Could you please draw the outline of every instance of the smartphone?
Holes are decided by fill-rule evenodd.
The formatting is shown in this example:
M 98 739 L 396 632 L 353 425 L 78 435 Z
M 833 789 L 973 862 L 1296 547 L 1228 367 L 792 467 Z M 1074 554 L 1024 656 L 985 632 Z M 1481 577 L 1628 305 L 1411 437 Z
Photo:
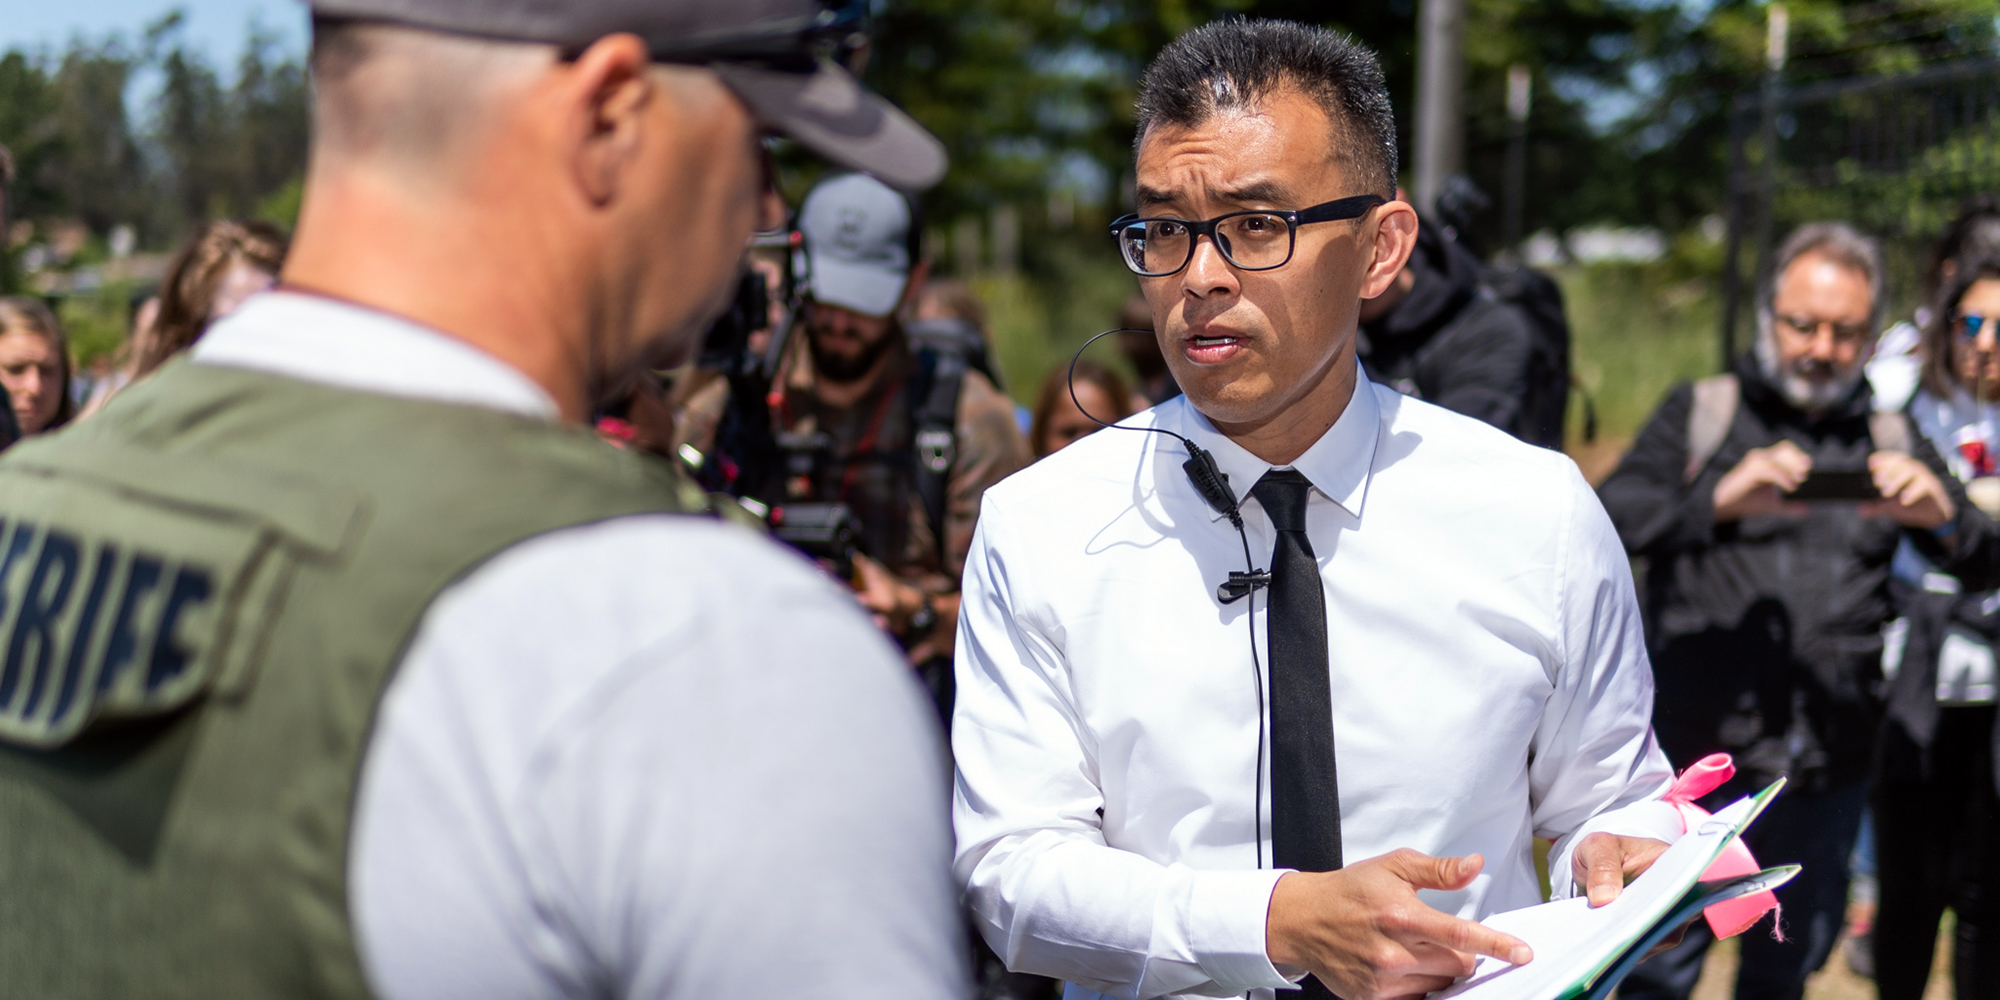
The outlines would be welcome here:
M 1883 499 L 1875 485 L 1871 473 L 1865 470 L 1851 471 L 1835 471 L 1814 469 L 1795 490 L 1787 494 L 1788 499 L 1810 501 L 1866 501 Z

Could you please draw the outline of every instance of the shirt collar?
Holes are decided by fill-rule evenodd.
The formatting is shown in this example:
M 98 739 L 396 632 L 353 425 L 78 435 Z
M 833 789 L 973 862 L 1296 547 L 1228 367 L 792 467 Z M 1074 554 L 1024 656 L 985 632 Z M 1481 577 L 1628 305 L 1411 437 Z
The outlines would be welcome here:
M 1318 491 L 1358 519 L 1361 515 L 1379 435 L 1381 410 L 1371 383 L 1357 365 L 1356 383 L 1350 401 L 1334 424 L 1292 464 Z M 1179 398 L 1178 431 L 1212 455 L 1240 505 L 1257 482 L 1274 467 L 1241 447 L 1222 433 L 1184 397 Z M 1211 511 L 1211 521 L 1224 515 Z
M 249 369 L 352 390 L 474 406 L 551 420 L 558 418 L 558 406 L 542 387 L 498 358 L 452 336 L 385 312 L 317 295 L 276 291 L 256 295 L 208 330 L 189 350 L 194 363 Z

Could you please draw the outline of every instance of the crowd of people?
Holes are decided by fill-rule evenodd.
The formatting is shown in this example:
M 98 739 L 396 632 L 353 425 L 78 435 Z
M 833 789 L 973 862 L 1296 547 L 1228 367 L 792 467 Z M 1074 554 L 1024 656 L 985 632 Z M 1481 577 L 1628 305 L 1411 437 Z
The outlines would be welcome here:
M 1467 974 L 1476 955 L 1525 963 L 1529 947 L 1476 921 L 1553 895 L 1609 903 L 1685 830 L 1667 800 L 1676 772 L 1723 752 L 1735 775 L 1700 801 L 1711 809 L 1786 779 L 1790 784 L 1744 839 L 1761 863 L 1803 867 L 1742 946 L 1736 996 L 1796 1000 L 1847 929 L 1886 1000 L 1922 996 L 1943 911 L 1956 914 L 1953 971 L 1961 999 L 2000 987 L 2000 732 L 1994 724 L 2000 561 L 2000 200 L 1975 200 L 1939 244 L 1916 315 L 1894 326 L 1877 242 L 1836 220 L 1792 232 L 1758 296 L 1755 348 L 1725 373 L 1676 387 L 1597 488 L 1560 454 L 1571 379 L 1560 297 L 1544 274 L 1485 263 L 1403 198 L 1386 86 L 1372 52 L 1336 33 L 1285 22 L 1222 20 L 1176 38 L 1139 82 L 1136 214 L 1112 229 L 1140 289 L 1116 316 L 1116 364 L 1081 356 L 1009 396 L 973 287 L 931 274 L 918 192 L 946 169 L 935 140 L 825 57 L 849 42 L 809 0 L 786 0 L 782 32 L 735 4 L 582 2 L 529 19 L 459 0 L 315 0 L 313 169 L 296 235 L 250 220 L 211 221 L 174 253 L 157 290 L 134 297 L 124 347 L 86 376 L 47 302 L 0 297 L 1 435 L 0 599 L 14 599 L 0 689 L 0 895 L 0 962 L 42 995 L 712 996 L 771 981 L 811 996 L 1078 998 L 1302 993 L 1365 1000 L 1425 995 Z M 1689 997 L 1715 935 L 1700 921 L 1621 984 L 1629 999 Z M 839 165 L 787 213 L 772 186 L 764 132 L 786 132 Z M 1879 909 L 1848 925 L 1855 858 L 1879 885 Z M 1550 880 L 1535 875 L 1534 839 L 1549 841 Z
M 1978 598 L 1996 579 L 1993 523 L 1977 501 L 1979 460 L 1991 448 L 1982 373 L 1991 352 L 1980 338 L 1977 299 L 1966 300 L 1990 264 L 1949 256 L 1939 264 L 1967 277 L 1943 282 L 1918 322 L 1924 328 L 1913 353 L 1882 353 L 1885 267 L 1876 243 L 1841 222 L 1802 225 L 1778 250 L 1773 276 L 1759 299 L 1756 349 L 1729 372 L 1678 388 L 1643 428 L 1634 446 L 1600 489 L 1628 550 L 1643 559 L 1649 649 L 1658 683 L 1654 725 L 1671 759 L 1684 766 L 1711 752 L 1730 752 L 1738 778 L 1713 794 L 1718 800 L 1786 775 L 1792 785 L 1746 839 L 1762 859 L 1804 864 L 1803 875 L 1781 894 L 1786 904 L 1784 940 L 1761 934 L 1744 938 L 1738 996 L 1794 996 L 1827 959 L 1841 930 L 1849 896 L 1849 865 L 1872 796 L 1875 866 L 1881 891 L 1870 948 L 1856 949 L 1886 998 L 1923 995 L 1943 906 L 1952 905 L 1958 920 L 1954 967 L 1962 997 L 1996 984 L 1991 905 L 1980 900 L 2000 862 L 1992 757 L 1992 639 Z M 1686 997 L 1709 942 L 1698 926 L 1680 948 L 1648 964 L 1629 982 L 1628 996 Z M 1953 742 L 1937 742 L 1940 713 L 1954 720 Z M 1914 364 L 1921 379 L 1896 379 Z
M 0 297 L 0 384 L 10 401 L 14 427 L 0 430 L 10 442 L 52 431 L 98 411 L 116 392 L 148 375 L 193 344 L 210 325 L 228 315 L 252 295 L 273 286 L 282 267 L 286 238 L 276 227 L 260 221 L 222 220 L 206 224 L 170 258 L 161 284 L 133 296 L 125 341 L 98 373 L 81 371 L 68 337 L 49 303 L 33 296 Z
M 2000 354 L 1994 347 L 2000 304 L 2000 206 L 1978 200 L 1942 239 L 1917 317 L 1884 330 L 1884 264 L 1873 240 L 1838 222 L 1804 226 L 1779 249 L 1773 280 L 1760 300 L 1757 348 L 1726 375 L 1677 388 L 1600 491 L 1626 549 L 1639 560 L 1648 649 L 1658 686 L 1653 725 L 1669 759 L 1682 768 L 1719 751 L 1733 755 L 1737 776 L 1705 798 L 1715 808 L 1784 776 L 1793 784 L 1748 841 L 1767 863 L 1802 863 L 1807 874 L 1785 891 L 1784 931 L 1746 938 L 1736 995 L 1792 998 L 1827 960 L 1842 928 L 1856 932 L 1849 965 L 1879 978 L 1883 997 L 1922 995 L 1942 910 L 1957 913 L 1955 973 L 1966 997 L 1996 980 L 1980 931 L 1996 926 L 1980 892 L 1997 870 L 1993 641 L 2000 633 L 1993 529 L 1961 507 L 1999 513 Z M 1495 288 L 1495 272 L 1436 229 L 1421 229 L 1413 256 L 1386 293 L 1363 307 L 1359 357 L 1372 379 L 1542 445 L 1561 438 L 1561 423 L 1535 425 L 1535 319 Z M 1178 394 L 1141 298 L 1118 316 L 1122 359 L 1145 388 L 1136 391 L 1118 368 L 1083 357 L 1050 370 L 1027 411 L 1025 448 L 990 443 L 1010 437 L 998 406 L 985 416 L 984 440 L 952 474 L 987 470 L 959 492 L 973 498 L 1006 475 Z M 994 399 L 982 311 L 967 285 L 893 267 L 874 313 L 882 350 L 956 351 L 979 360 L 975 399 Z M 908 411 L 881 401 L 883 389 L 909 383 L 892 373 L 820 421 L 846 429 L 832 453 L 894 467 L 911 434 L 879 416 Z M 853 301 L 836 266 L 815 257 L 797 388 L 826 383 L 833 331 L 823 317 Z M 1713 938 L 1699 925 L 1678 948 L 1640 967 L 1622 995 L 1686 998 Z M 1880 913 L 1848 927 L 1850 861 L 1872 802 L 1874 841 L 1862 863 L 1879 867 Z M 1832 505 L 1785 499 L 1817 469 L 1866 474 L 1869 503 L 1844 494 Z M 880 624 L 912 646 L 909 607 L 872 581 L 859 591 Z M 909 209 L 884 187 L 874 194 L 894 220 L 882 237 L 893 244 L 910 240 Z M 908 498 L 862 499 L 849 479 L 837 496 L 922 524 Z M 944 554 L 951 572 L 933 584 L 952 594 L 972 536 L 961 528 Z M 988 954 L 988 995 L 1034 995 Z M 898 325 L 956 322 L 957 337 L 896 335 Z M 973 414 L 960 410 L 959 440 L 981 441 Z M 890 542 L 867 540 L 863 551 L 895 552 Z M 932 685 L 947 713 L 950 689 Z

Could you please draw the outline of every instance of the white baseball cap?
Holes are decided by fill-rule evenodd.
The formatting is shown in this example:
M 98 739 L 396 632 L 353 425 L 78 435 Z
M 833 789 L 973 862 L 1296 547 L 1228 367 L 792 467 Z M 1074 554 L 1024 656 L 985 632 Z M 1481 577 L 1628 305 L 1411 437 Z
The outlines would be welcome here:
M 807 194 L 798 218 L 809 263 L 808 291 L 815 301 L 875 317 L 891 315 L 902 299 L 912 269 L 911 248 L 912 209 L 909 200 L 877 179 L 861 174 L 843 174 L 818 184 Z

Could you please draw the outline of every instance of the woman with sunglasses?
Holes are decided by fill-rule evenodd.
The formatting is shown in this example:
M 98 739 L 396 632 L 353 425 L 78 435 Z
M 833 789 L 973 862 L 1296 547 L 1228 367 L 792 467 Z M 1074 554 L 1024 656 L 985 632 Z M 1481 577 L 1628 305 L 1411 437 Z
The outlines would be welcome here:
M 1899 664 L 1885 656 L 1890 698 L 1877 763 L 1875 801 L 1881 905 L 1874 926 L 1875 973 L 1882 1000 L 1916 999 L 1924 994 L 1942 912 L 1948 907 L 1956 913 L 1953 972 L 1960 998 L 1993 996 L 2000 988 L 2000 782 L 2000 741 L 1995 741 L 1995 647 L 2000 644 L 2000 592 L 1964 595 L 1956 580 L 1931 566 L 1906 542 L 1897 557 L 1898 602 L 1907 615 Z M 1967 488 L 1968 498 L 1990 514 L 2000 511 L 2000 315 L 2000 256 L 1961 261 L 1935 301 L 1922 336 L 1921 385 L 1910 405 L 1911 417 Z

